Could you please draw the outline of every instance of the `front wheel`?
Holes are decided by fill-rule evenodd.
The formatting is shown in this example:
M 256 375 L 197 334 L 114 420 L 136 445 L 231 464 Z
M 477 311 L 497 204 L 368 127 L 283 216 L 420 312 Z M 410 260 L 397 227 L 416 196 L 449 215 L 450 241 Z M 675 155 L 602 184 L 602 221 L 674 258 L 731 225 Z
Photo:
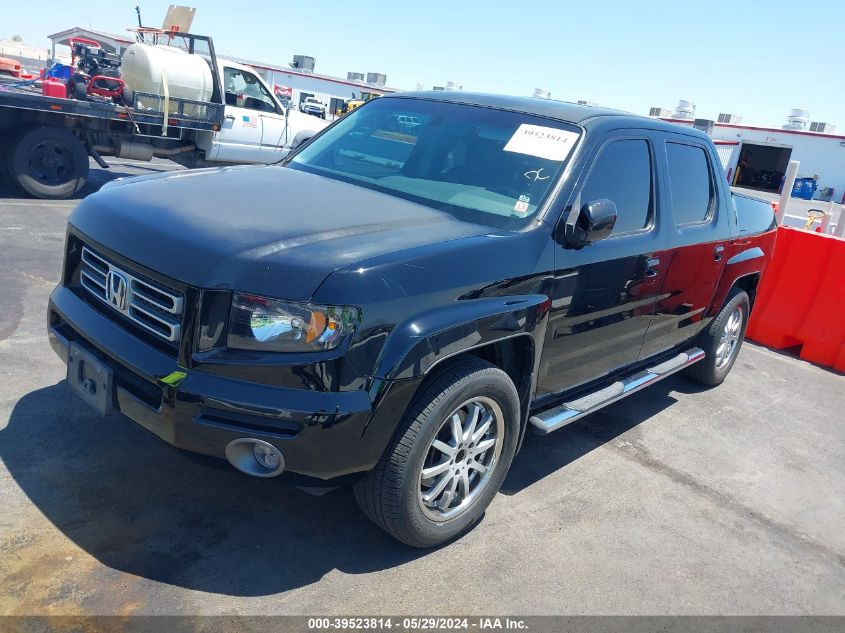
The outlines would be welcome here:
M 704 385 L 715 386 L 722 383 L 730 371 L 736 359 L 743 341 L 750 311 L 750 301 L 746 291 L 733 287 L 723 308 L 710 324 L 699 336 L 699 345 L 705 353 L 705 359 L 686 369 L 685 374 L 689 379 Z
M 513 383 L 505 372 L 476 357 L 467 357 L 448 366 L 429 380 L 415 400 L 377 466 L 355 485 L 355 496 L 364 513 L 374 522 L 400 541 L 415 547 L 431 547 L 447 541 L 468 529 L 478 521 L 497 492 L 510 466 L 516 447 L 519 430 L 519 399 Z

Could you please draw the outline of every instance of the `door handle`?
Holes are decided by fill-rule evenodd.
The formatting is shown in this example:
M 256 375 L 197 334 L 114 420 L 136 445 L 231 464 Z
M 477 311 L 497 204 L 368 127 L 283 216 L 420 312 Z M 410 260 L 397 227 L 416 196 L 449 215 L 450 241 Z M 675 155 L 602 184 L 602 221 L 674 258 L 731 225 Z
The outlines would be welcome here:
M 225 119 L 228 120 L 234 121 L 235 120 L 235 116 L 230 114 L 226 114 L 228 115 L 225 115 Z
M 715 261 L 721 261 L 723 257 L 725 249 L 726 248 L 722 245 L 717 245 L 714 250 L 714 255 Z
M 655 257 L 653 258 L 649 258 L 646 262 L 646 277 L 651 278 L 656 277 L 658 274 L 657 268 L 659 267 L 660 263 L 660 259 Z

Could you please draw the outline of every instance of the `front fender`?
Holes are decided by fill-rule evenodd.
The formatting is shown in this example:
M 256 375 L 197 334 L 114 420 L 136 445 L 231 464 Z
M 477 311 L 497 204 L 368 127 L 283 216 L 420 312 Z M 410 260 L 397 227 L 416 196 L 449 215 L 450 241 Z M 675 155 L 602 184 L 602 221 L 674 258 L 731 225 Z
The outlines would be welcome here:
M 534 353 L 530 360 L 532 375 L 536 376 L 540 353 L 547 326 L 550 301 L 547 295 L 533 294 L 466 300 L 459 300 L 453 304 L 419 314 L 394 328 L 384 345 L 378 359 L 376 374 L 371 384 L 370 395 L 373 402 L 373 414 L 365 430 L 370 450 L 362 461 L 364 469 L 372 468 L 377 462 L 422 383 L 426 374 L 443 361 L 464 352 L 489 344 L 519 337 L 531 337 Z M 524 383 L 522 420 L 527 420 L 528 392 L 533 391 L 534 380 L 525 379 Z
M 533 294 L 463 300 L 416 315 L 395 327 L 383 346 L 375 372 L 375 377 L 390 380 L 403 380 L 426 375 L 432 367 L 446 359 L 468 350 L 516 336 L 529 336 L 534 340 L 535 358 L 539 358 L 546 329 L 550 300 L 547 295 Z

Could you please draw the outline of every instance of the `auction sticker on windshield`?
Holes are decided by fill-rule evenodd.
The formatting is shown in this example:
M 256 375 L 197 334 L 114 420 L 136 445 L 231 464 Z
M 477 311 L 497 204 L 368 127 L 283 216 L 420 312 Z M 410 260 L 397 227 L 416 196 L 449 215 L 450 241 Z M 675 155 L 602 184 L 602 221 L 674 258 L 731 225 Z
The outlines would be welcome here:
M 579 135 L 578 133 L 549 127 L 527 124 L 521 124 L 505 146 L 504 151 L 519 153 L 555 161 L 562 161 L 567 157 Z

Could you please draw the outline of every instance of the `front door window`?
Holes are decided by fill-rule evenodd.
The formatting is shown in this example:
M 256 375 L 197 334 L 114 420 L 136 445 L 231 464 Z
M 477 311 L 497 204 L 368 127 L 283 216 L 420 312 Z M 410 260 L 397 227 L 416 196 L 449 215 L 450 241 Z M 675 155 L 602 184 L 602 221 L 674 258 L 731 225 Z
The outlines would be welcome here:
M 224 73 L 224 84 L 226 104 L 232 106 L 264 112 L 276 112 L 276 105 L 268 90 L 262 85 L 257 76 L 244 70 L 226 67 Z

